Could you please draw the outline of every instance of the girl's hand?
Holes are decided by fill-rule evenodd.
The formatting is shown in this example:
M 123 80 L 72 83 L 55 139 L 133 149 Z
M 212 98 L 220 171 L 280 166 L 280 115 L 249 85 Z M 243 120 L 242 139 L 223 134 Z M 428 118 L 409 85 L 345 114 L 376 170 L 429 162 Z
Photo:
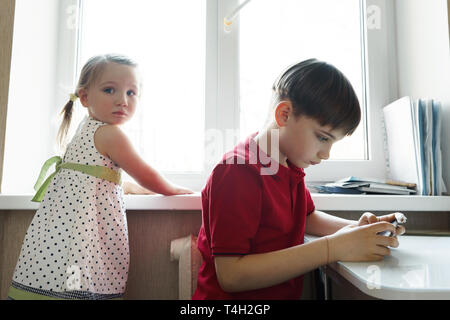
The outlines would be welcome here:
M 156 194 L 156 193 L 141 186 L 131 182 L 125 181 L 124 183 L 123 181 L 122 187 L 125 195 L 126 194 L 132 194 L 151 195 Z
M 151 195 L 158 194 L 139 185 L 131 182 L 125 181 L 122 186 L 125 194 L 134 194 L 147 195 Z M 181 187 L 174 186 L 172 191 L 168 195 L 190 194 L 195 193 L 189 189 L 185 189 Z
M 192 190 L 186 189 L 182 187 L 175 187 L 173 191 L 173 195 L 191 194 L 195 193 Z
M 383 221 L 360 226 L 350 225 L 345 227 L 336 232 L 335 234 L 328 236 L 329 246 L 329 262 L 340 261 L 378 261 L 383 259 L 385 255 L 390 255 L 390 250 L 386 247 L 398 247 L 399 243 L 396 237 L 389 237 L 378 235 L 376 234 L 380 232 L 387 231 L 395 232 L 395 227 L 390 223 Z
M 358 226 L 362 226 L 378 222 L 383 222 L 381 221 L 389 222 L 393 222 L 395 219 L 395 215 L 394 213 L 377 217 L 373 213 L 369 212 L 365 212 L 359 219 L 357 224 Z M 405 227 L 401 225 L 398 225 L 395 232 L 395 236 L 404 234 L 405 232 Z

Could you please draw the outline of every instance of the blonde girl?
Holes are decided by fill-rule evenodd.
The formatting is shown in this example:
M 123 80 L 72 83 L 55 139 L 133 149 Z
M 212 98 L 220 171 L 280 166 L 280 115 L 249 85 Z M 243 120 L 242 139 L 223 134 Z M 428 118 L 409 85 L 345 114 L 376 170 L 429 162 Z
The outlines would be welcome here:
M 123 192 L 156 193 L 167 195 L 185 194 L 193 192 L 168 182 L 139 156 L 120 127 L 134 116 L 140 95 L 141 85 L 136 63 L 124 56 L 109 54 L 91 58 L 83 67 L 75 93 L 70 95 L 70 100 L 63 109 L 63 119 L 58 135 L 60 143 L 64 142 L 71 120 L 74 103 L 78 98 L 89 113 L 80 124 L 74 136 L 68 145 L 63 158 L 53 157 L 46 162 L 35 187 L 37 192 L 33 200 L 42 202 L 27 231 L 13 277 L 8 299 L 120 299 L 125 292 L 128 273 L 129 259 L 128 234 Z M 140 184 L 126 183 L 122 189 L 120 174 L 122 168 Z M 44 181 L 45 173 L 54 162 L 56 166 L 55 172 Z

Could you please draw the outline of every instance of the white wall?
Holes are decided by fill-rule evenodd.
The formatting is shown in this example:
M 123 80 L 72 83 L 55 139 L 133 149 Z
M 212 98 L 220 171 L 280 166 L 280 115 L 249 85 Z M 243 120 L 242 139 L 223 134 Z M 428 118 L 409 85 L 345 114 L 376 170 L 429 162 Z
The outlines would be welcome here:
M 58 33 L 58 10 L 59 0 L 17 0 L 15 14 L 8 111 L 7 116 L 5 151 L 5 160 L 3 174 L 2 193 L 16 193 L 33 192 L 33 186 L 43 162 L 53 154 L 55 150 L 50 150 L 49 140 L 54 138 L 54 129 L 49 118 L 50 110 L 54 109 L 57 37 Z
M 442 134 L 443 170 L 444 179 L 449 190 L 450 188 L 450 57 L 448 12 L 446 0 L 395 0 L 396 18 L 397 25 L 398 83 L 399 97 L 408 96 L 415 98 L 433 98 L 442 102 L 443 110 L 443 130 Z

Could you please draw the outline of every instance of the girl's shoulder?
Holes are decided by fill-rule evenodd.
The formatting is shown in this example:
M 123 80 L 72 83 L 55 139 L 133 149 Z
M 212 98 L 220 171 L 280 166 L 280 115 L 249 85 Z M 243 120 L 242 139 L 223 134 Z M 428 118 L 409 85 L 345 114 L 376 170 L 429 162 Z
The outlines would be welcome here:
M 123 130 L 118 126 L 113 124 L 106 124 L 99 126 L 96 130 L 95 134 L 95 138 L 104 139 L 114 140 L 120 136 L 125 136 L 125 134 Z
M 128 139 L 123 131 L 119 126 L 110 124 L 105 124 L 98 127 L 94 135 L 94 142 L 95 146 L 99 152 L 105 156 L 109 156 L 109 151 L 113 145 L 117 146 L 123 144 L 124 142 L 128 143 Z

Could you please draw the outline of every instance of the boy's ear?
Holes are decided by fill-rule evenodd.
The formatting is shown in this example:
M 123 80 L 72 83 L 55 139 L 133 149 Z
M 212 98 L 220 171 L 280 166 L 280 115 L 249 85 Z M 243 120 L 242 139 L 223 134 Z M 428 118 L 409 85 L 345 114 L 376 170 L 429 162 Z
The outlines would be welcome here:
M 290 101 L 283 101 L 279 102 L 275 109 L 275 120 L 278 126 L 278 127 L 282 127 L 286 126 L 286 124 L 293 111 L 292 105 Z
M 88 94 L 86 89 L 84 88 L 82 88 L 78 90 L 78 95 L 81 103 L 84 107 L 88 107 Z

